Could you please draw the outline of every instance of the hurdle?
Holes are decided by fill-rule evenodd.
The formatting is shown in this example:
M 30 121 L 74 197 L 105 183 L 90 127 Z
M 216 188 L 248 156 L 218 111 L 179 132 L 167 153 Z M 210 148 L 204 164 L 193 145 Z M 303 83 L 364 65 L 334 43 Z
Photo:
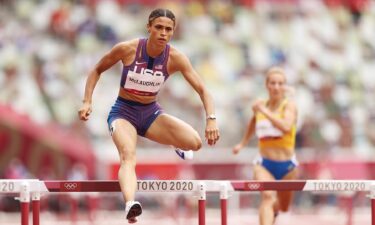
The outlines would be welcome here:
M 375 181 L 369 180 L 308 180 L 268 181 L 240 180 L 236 181 L 214 180 L 141 180 L 137 181 L 137 192 L 186 192 L 193 193 L 198 199 L 198 225 L 205 225 L 205 221 L 206 193 L 220 193 L 221 225 L 227 225 L 228 220 L 227 213 L 227 200 L 232 192 L 256 192 L 269 190 L 280 191 L 303 191 L 333 193 L 338 192 L 369 192 L 368 196 L 371 200 L 371 225 L 375 225 Z M 21 207 L 21 225 L 29 225 L 29 204 L 31 198 L 32 204 L 32 215 L 33 225 L 39 225 L 40 221 L 40 197 L 50 192 L 62 193 L 77 192 L 121 192 L 120 186 L 118 181 L 108 180 L 95 180 L 77 181 L 69 180 L 43 181 L 35 179 L 13 180 L 0 180 L 0 193 L 17 193 L 20 195 L 16 199 L 20 201 Z

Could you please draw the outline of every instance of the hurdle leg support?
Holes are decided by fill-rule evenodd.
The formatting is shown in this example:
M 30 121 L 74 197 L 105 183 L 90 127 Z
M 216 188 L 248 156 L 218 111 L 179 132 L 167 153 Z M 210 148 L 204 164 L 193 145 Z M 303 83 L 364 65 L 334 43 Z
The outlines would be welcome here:
M 20 197 L 18 197 L 15 199 L 20 201 L 21 215 L 21 225 L 28 225 L 29 223 L 29 216 L 30 198 L 30 187 L 28 183 L 27 182 L 23 182 L 21 188 Z
M 229 196 L 228 186 L 227 183 L 223 183 L 220 188 L 220 197 L 221 215 L 221 225 L 227 225 L 227 200 Z
M 33 192 L 31 196 L 32 202 L 32 211 L 33 225 L 39 225 L 40 223 L 40 193 L 38 192 Z
M 375 225 L 375 182 L 372 182 L 371 187 L 370 193 L 371 205 L 371 225 Z
M 199 207 L 198 218 L 198 224 L 201 225 L 205 225 L 205 214 L 206 196 L 206 184 L 204 182 L 200 182 L 202 183 L 199 183 L 199 191 L 198 189 L 199 194 L 198 207 Z

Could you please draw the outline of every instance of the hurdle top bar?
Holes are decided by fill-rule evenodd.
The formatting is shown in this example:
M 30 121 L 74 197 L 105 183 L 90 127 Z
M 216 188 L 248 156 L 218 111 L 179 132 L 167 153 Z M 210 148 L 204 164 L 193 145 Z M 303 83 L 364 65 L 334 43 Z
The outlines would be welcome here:
M 353 191 L 357 192 L 366 191 L 370 191 L 373 187 L 371 186 L 375 185 L 375 181 L 369 180 L 293 180 L 271 181 L 255 181 L 231 181 L 234 190 L 239 191 L 264 191 L 268 190 L 285 191 L 301 191 L 324 192 L 338 192 Z
M 196 192 L 203 185 L 207 192 L 220 192 L 224 186 L 227 191 L 263 191 L 267 190 L 288 191 L 305 191 L 328 192 L 353 191 L 359 192 L 364 191 L 370 191 L 375 189 L 375 181 L 369 180 L 305 180 L 271 181 L 258 181 L 250 180 L 246 181 L 242 180 L 235 181 L 213 180 L 139 180 L 137 183 L 137 190 L 140 192 Z M 28 192 L 85 192 L 121 192 L 119 182 L 115 180 L 87 180 L 83 181 L 77 180 L 57 180 L 43 181 L 35 179 L 13 180 L 0 180 L 0 193 L 18 193 L 22 192 L 25 185 L 28 185 Z
M 214 192 L 220 191 L 223 185 L 227 186 L 229 190 L 234 190 L 231 185 L 230 181 L 206 180 L 137 180 L 137 190 L 140 192 L 196 192 L 200 186 L 204 185 L 207 192 Z M 121 191 L 120 186 L 118 181 L 100 180 L 96 181 L 44 181 L 45 184 L 49 192 L 117 192 Z
M 45 184 L 41 181 L 37 179 L 0 179 L 0 193 L 19 193 L 27 191 L 28 192 L 47 192 L 49 191 Z

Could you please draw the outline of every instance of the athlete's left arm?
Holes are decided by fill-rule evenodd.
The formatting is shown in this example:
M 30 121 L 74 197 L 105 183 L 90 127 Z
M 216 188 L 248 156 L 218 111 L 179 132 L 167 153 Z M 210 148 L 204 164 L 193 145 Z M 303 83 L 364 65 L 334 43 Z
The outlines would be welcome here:
M 199 95 L 203 104 L 206 114 L 206 123 L 205 136 L 209 145 L 214 145 L 218 140 L 220 136 L 219 131 L 216 120 L 207 118 L 211 115 L 215 115 L 215 111 L 214 102 L 212 97 L 207 88 L 206 88 L 202 79 L 194 69 L 191 64 L 190 60 L 183 54 L 175 50 L 173 54 L 173 67 L 175 67 L 175 70 L 181 72 L 185 79 L 193 88 Z
M 258 110 L 262 112 L 271 122 L 272 124 L 283 132 L 286 133 L 290 131 L 295 124 L 297 119 L 297 109 L 295 103 L 291 101 L 289 101 L 285 106 L 283 113 L 283 118 L 279 118 L 274 116 L 270 110 L 266 107 L 264 105 L 259 107 Z

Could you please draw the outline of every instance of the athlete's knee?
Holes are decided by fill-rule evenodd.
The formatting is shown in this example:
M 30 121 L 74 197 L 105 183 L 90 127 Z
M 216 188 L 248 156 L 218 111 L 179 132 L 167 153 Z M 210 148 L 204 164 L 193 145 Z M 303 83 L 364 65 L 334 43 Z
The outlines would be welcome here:
M 185 138 L 182 143 L 180 142 L 182 146 L 180 148 L 190 150 L 197 151 L 202 147 L 202 141 L 198 133 L 197 132 L 193 132 L 193 133 L 188 134 L 188 136 L 185 136 Z
M 175 139 L 176 143 L 174 146 L 180 148 L 184 150 L 189 150 L 198 151 L 202 146 L 202 141 L 198 133 L 196 132 L 192 132 L 194 133 L 189 133 L 184 135 L 183 138 L 179 139 Z
M 276 202 L 276 198 L 275 193 L 274 193 L 271 191 L 263 191 L 261 195 L 262 199 L 262 202 L 273 204 Z
M 202 142 L 201 138 L 197 135 L 195 135 L 192 141 L 190 142 L 192 142 L 191 145 L 190 150 L 197 151 L 202 147 Z
M 131 151 L 128 149 L 124 147 L 123 148 L 119 150 L 120 159 L 120 163 L 122 164 L 133 165 L 133 164 L 135 165 L 136 160 L 136 156 L 135 151 Z

